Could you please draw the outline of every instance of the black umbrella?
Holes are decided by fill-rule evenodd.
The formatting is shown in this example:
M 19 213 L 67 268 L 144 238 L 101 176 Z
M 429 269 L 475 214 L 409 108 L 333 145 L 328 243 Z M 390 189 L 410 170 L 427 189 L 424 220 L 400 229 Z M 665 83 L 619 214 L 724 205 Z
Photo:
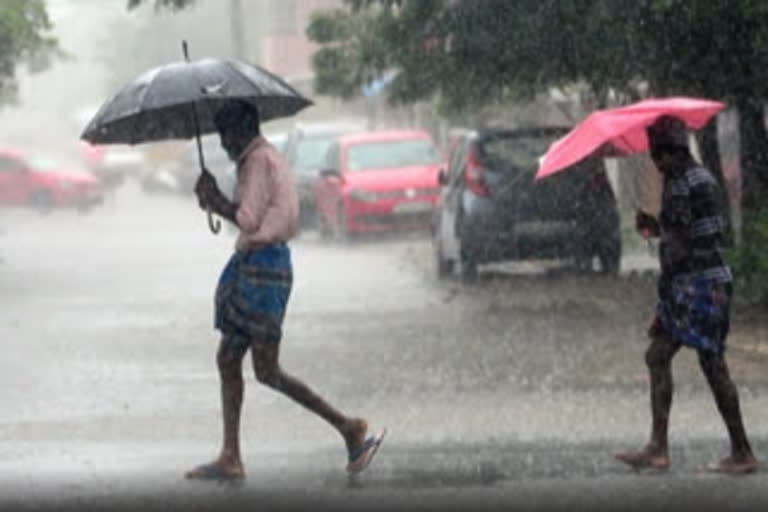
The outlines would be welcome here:
M 187 46 L 184 41 L 183 48 L 186 61 L 172 63 L 149 70 L 124 87 L 112 98 L 103 105 L 84 130 L 80 138 L 95 144 L 134 144 L 167 140 L 197 138 L 201 172 L 206 172 L 199 135 L 216 132 L 212 117 L 224 104 L 235 99 L 245 101 L 257 107 L 262 121 L 291 116 L 313 103 L 279 77 L 260 67 L 234 60 L 206 59 L 189 62 Z M 209 223 L 214 233 L 219 230 L 212 223 L 209 209 Z

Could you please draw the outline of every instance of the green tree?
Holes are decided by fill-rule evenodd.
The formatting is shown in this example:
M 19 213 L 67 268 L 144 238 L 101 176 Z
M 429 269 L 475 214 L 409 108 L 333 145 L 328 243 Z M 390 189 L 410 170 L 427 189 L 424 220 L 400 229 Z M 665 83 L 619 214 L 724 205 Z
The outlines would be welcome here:
M 156 9 L 160 9 L 164 8 L 177 11 L 186 8 L 195 2 L 195 0 L 127 0 L 127 8 L 131 10 L 145 4 L 153 3 Z
M 0 5 L 0 103 L 15 102 L 18 88 L 17 79 L 18 65 L 25 65 L 30 72 L 39 72 L 49 67 L 53 59 L 64 55 L 56 39 L 50 35 L 52 25 L 47 12 L 45 0 L 4 0 Z
M 712 0 L 704 3 L 675 0 L 514 0 L 452 1 L 448 0 L 347 0 L 344 12 L 317 14 L 306 33 L 321 46 L 314 61 L 318 88 L 327 93 L 356 91 L 368 78 L 389 69 L 400 71 L 389 93 L 392 102 L 409 102 L 438 96 L 449 110 L 460 111 L 511 98 L 525 98 L 552 88 L 584 83 L 601 106 L 612 96 L 629 100 L 638 97 L 643 89 L 654 95 L 681 94 L 724 99 L 740 111 L 743 168 L 745 185 L 745 220 L 759 207 L 760 199 L 768 194 L 768 141 L 764 121 L 764 103 L 768 95 L 768 52 L 763 51 L 768 41 L 768 3 L 758 0 Z M 707 164 L 721 177 L 713 125 L 700 133 Z

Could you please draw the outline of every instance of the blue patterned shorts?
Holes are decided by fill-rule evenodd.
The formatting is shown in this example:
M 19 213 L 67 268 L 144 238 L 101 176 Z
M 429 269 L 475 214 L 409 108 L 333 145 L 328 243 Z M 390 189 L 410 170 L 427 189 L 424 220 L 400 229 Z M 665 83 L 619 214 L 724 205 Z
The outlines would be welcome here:
M 215 328 L 221 331 L 226 342 L 240 349 L 247 349 L 253 342 L 266 343 L 279 343 L 282 337 L 282 325 L 292 287 L 292 267 L 290 249 L 284 244 L 275 244 L 264 248 L 236 252 L 230 259 L 220 275 L 215 297 Z
M 725 342 L 730 326 L 730 310 L 731 288 L 730 283 L 721 283 L 695 276 L 674 279 L 669 288 L 669 292 L 660 297 L 657 307 L 657 316 L 662 329 L 676 341 L 698 350 L 721 353 L 725 350 Z

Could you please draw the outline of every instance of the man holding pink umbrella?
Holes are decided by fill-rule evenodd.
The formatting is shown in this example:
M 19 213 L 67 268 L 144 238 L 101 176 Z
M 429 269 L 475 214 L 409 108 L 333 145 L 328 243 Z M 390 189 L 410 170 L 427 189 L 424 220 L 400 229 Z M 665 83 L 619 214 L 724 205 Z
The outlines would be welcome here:
M 737 390 L 730 376 L 724 355 L 729 327 L 729 311 L 732 292 L 731 273 L 724 261 L 722 250 L 725 236 L 725 222 L 718 200 L 718 184 L 710 172 L 694 160 L 689 150 L 686 125 L 674 116 L 661 116 L 646 129 L 652 159 L 663 176 L 662 208 L 658 220 L 639 211 L 637 217 L 637 229 L 646 237 L 660 237 L 659 253 L 661 269 L 655 318 L 649 330 L 651 343 L 645 355 L 651 382 L 652 431 L 650 442 L 640 451 L 615 454 L 617 459 L 636 468 L 647 467 L 665 470 L 670 465 L 667 442 L 668 423 L 673 391 L 671 360 L 683 345 L 697 350 L 700 366 L 710 387 L 729 434 L 731 445 L 730 456 L 707 467 L 712 471 L 734 474 L 751 473 L 758 467 L 744 428 Z
M 565 136 L 552 144 L 541 160 L 536 177 L 542 179 L 561 171 L 590 155 L 627 156 L 648 151 L 663 180 L 661 211 L 657 219 L 639 211 L 635 222 L 643 237 L 660 237 L 659 257 L 661 269 L 655 318 L 648 333 L 652 341 L 646 353 L 646 362 L 650 372 L 652 420 L 651 439 L 642 450 L 615 454 L 617 459 L 636 468 L 666 469 L 670 464 L 667 441 L 668 422 L 673 390 L 671 360 L 683 345 L 697 350 L 700 364 L 727 428 L 731 443 L 731 455 L 707 468 L 712 471 L 734 474 L 750 473 L 759 468 L 743 425 L 737 389 L 731 379 L 724 355 L 728 331 L 732 281 L 730 270 L 724 262 L 725 221 L 722 210 L 719 185 L 708 169 L 695 161 L 688 147 L 688 129 L 700 129 L 725 107 L 725 103 L 699 98 L 672 97 L 648 99 L 626 106 L 595 111 Z

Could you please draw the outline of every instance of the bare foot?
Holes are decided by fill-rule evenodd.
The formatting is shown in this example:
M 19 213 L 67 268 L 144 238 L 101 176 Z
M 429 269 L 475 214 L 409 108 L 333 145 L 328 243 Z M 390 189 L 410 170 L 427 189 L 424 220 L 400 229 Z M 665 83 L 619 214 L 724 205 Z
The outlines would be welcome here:
M 668 455 L 663 452 L 653 450 L 649 448 L 646 448 L 638 452 L 628 452 L 613 454 L 616 459 L 629 465 L 636 469 L 645 468 L 660 469 L 664 470 L 669 468 L 670 463 Z
M 745 474 L 754 472 L 758 469 L 759 465 L 756 459 L 751 455 L 738 457 L 733 455 L 716 463 L 711 464 L 707 466 L 706 470 L 713 472 L 731 474 Z
M 241 464 L 237 463 L 224 463 L 220 461 L 216 461 L 211 463 L 201 465 L 187 472 L 184 476 L 188 479 L 213 480 L 224 481 L 243 480 L 245 476 L 244 470 Z
M 360 418 L 350 420 L 349 424 L 344 433 L 344 437 L 348 453 L 350 453 L 360 448 L 364 444 L 368 427 L 367 421 Z

